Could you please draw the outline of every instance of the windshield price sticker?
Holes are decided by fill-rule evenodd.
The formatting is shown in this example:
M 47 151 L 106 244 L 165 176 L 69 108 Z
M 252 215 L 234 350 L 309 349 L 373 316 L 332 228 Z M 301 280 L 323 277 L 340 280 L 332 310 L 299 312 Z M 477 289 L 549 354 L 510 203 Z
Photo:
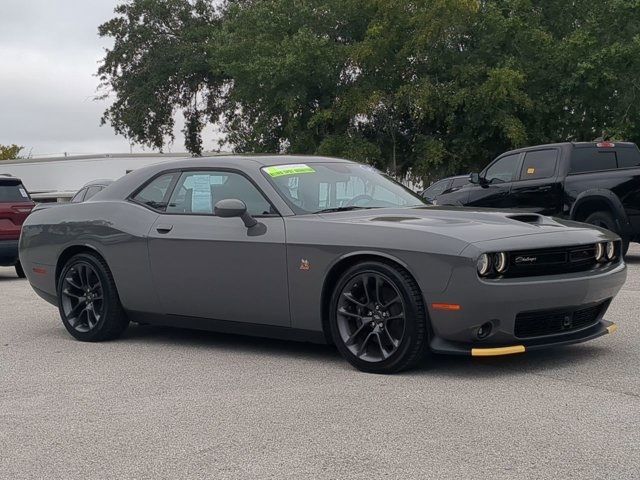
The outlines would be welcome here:
M 315 173 L 315 170 L 309 166 L 305 164 L 291 164 L 289 165 L 284 165 L 272 166 L 264 168 L 264 170 L 269 176 L 273 177 L 277 177 L 289 175 L 294 175 L 306 173 Z
M 22 196 L 22 197 L 27 198 L 28 198 L 28 194 L 27 194 L 26 190 L 22 189 L 24 188 L 19 188 L 19 191 Z

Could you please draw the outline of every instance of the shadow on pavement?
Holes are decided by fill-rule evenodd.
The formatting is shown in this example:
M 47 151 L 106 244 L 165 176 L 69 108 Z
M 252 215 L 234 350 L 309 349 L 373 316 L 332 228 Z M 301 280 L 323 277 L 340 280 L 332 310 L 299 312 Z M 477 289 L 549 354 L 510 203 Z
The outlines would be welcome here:
M 132 324 L 123 335 L 123 341 L 136 340 L 146 343 L 170 344 L 174 346 L 178 345 L 186 347 L 207 348 L 234 350 L 242 349 L 249 353 L 259 353 L 267 355 L 284 355 L 313 357 L 321 359 L 341 358 L 333 346 L 301 342 L 223 333 L 158 326 Z
M 640 255 L 627 255 L 625 258 L 626 263 L 631 264 L 640 264 Z
M 595 344 L 582 344 L 548 349 L 509 356 L 486 358 L 475 358 L 460 356 L 433 355 L 421 362 L 418 368 L 399 374 L 403 376 L 449 376 L 462 379 L 469 378 L 494 378 L 498 376 L 518 376 L 523 374 L 542 373 L 549 369 L 561 368 L 570 368 L 588 361 L 594 357 L 607 355 L 609 349 Z M 247 353 L 277 356 L 289 356 L 293 361 L 297 358 L 342 364 L 345 369 L 352 369 L 333 346 L 273 339 L 167 327 L 139 326 L 134 324 L 126 332 L 122 341 L 136 340 L 146 344 L 153 343 L 190 348 L 207 348 L 225 350 L 241 350 Z
M 431 365 L 423 365 L 417 372 L 425 375 L 434 374 L 438 376 L 449 376 L 459 378 L 494 378 L 500 376 L 518 376 L 524 374 L 540 374 L 560 368 L 571 368 L 589 361 L 595 357 L 607 355 L 610 349 L 598 345 L 586 344 L 563 346 L 508 356 L 479 358 L 439 355 L 433 356 Z

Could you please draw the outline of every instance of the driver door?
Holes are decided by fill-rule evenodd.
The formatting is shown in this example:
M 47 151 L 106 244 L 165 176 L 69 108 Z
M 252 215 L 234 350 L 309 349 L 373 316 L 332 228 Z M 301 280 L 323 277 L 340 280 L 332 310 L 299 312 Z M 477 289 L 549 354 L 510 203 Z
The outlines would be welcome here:
M 238 322 L 283 326 L 290 326 L 284 221 L 253 183 L 239 172 L 215 170 L 182 172 L 163 212 L 151 229 L 148 244 L 153 280 L 164 312 L 169 314 Z M 264 227 L 247 229 L 240 218 L 221 218 L 213 215 L 213 207 L 221 199 L 236 198 L 244 201 L 248 210 Z
M 514 208 L 516 205 L 510 194 L 513 182 L 517 180 L 520 170 L 521 160 L 522 154 L 517 153 L 503 156 L 494 161 L 483 173 L 484 183 L 479 184 L 470 190 L 470 195 L 467 205 L 472 206 L 495 208 Z

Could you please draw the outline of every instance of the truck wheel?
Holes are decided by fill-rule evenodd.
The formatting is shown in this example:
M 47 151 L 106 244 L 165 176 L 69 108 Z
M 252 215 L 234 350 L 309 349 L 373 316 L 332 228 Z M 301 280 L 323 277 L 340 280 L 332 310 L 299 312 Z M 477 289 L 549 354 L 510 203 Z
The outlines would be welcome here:
M 609 212 L 603 211 L 597 211 L 588 216 L 585 220 L 585 223 L 604 228 L 611 231 L 616 233 L 621 236 L 622 240 L 622 249 L 623 257 L 627 253 L 629 246 L 629 239 L 622 236 L 618 229 L 616 222 L 614 218 Z

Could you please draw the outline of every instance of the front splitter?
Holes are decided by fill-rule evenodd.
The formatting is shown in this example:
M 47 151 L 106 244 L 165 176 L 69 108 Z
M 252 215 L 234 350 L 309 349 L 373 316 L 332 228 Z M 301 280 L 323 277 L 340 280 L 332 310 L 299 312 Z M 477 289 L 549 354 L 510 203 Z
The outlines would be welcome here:
M 606 320 L 601 320 L 590 328 L 563 335 L 558 335 L 532 340 L 511 345 L 504 345 L 480 346 L 449 341 L 438 337 L 432 339 L 430 343 L 430 347 L 433 352 L 438 354 L 461 355 L 479 357 L 511 355 L 521 353 L 528 351 L 579 343 L 591 340 L 606 334 L 614 333 L 617 329 L 617 325 Z

